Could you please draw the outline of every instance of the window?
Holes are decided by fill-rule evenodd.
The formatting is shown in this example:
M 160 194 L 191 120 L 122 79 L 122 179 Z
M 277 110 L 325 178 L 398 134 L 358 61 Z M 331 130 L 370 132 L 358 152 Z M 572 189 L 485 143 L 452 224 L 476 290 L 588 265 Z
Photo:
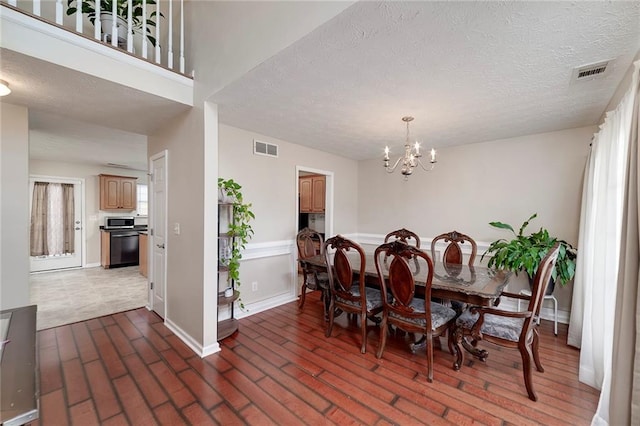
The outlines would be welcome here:
M 137 216 L 148 216 L 148 185 L 142 184 L 137 184 Z

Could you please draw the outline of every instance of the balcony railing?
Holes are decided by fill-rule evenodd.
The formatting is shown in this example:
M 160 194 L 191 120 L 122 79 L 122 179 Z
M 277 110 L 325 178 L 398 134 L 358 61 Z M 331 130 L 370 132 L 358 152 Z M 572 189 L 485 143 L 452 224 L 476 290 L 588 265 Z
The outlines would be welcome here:
M 79 33 L 115 47 L 183 74 L 185 73 L 184 0 L 57 0 L 53 1 L 31 0 L 0 0 L 11 6 L 72 31 Z

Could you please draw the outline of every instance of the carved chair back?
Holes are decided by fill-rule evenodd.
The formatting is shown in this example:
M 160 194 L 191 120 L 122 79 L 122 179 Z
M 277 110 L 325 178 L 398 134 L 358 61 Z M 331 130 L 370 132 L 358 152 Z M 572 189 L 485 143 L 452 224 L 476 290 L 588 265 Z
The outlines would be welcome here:
M 467 243 L 471 246 L 471 252 L 468 263 L 469 265 L 473 267 L 477 251 L 477 244 L 472 238 L 465 234 L 460 233 L 456 231 L 452 231 L 436 236 L 431 243 L 431 255 L 434 260 L 436 257 L 436 244 L 440 241 L 444 241 L 445 243 L 449 243 L 442 255 L 442 262 L 450 264 L 463 264 L 463 255 L 461 245 Z
M 356 302 L 361 302 L 361 296 L 363 299 L 365 294 L 364 287 L 364 279 L 356 279 L 352 265 L 348 254 L 355 252 L 359 256 L 358 277 L 364 277 L 365 273 L 366 259 L 364 251 L 358 244 L 340 235 L 327 239 L 324 245 L 324 252 L 329 278 L 329 286 L 333 299 L 337 295 L 344 299 Z M 357 285 L 360 291 L 356 292 L 357 296 L 353 296 L 353 287 Z M 363 309 L 366 310 L 366 304 L 362 304 Z
M 431 320 L 431 308 L 430 299 L 433 274 L 433 264 L 431 258 L 424 252 L 416 247 L 403 243 L 400 239 L 382 245 L 377 248 L 374 255 L 376 268 L 380 281 L 384 283 L 384 276 L 387 276 L 386 285 L 381 286 L 384 307 L 389 311 L 406 318 L 426 318 L 426 327 L 430 328 Z M 409 263 L 419 262 L 421 272 L 420 277 L 425 277 L 419 281 L 424 282 L 424 299 L 419 299 L 425 305 L 425 312 L 415 313 L 413 305 L 416 287 L 416 275 Z
M 420 248 L 420 240 L 419 236 L 415 233 L 404 228 L 388 233 L 385 237 L 384 242 L 385 243 L 389 242 L 392 239 L 399 240 L 407 244 L 411 244 L 418 248 Z M 415 240 L 413 244 L 411 242 L 411 240 Z
M 556 263 L 559 252 L 560 243 L 558 241 L 549 251 L 540 263 L 537 270 L 532 286 L 532 292 L 527 311 L 534 313 L 535 314 L 525 320 L 525 322 L 521 338 L 527 335 L 531 327 L 531 323 L 535 320 L 535 316 L 539 315 L 540 309 Z
M 296 238 L 299 259 L 306 259 L 323 253 L 323 239 L 320 233 L 319 233 L 306 227 L 299 231 Z

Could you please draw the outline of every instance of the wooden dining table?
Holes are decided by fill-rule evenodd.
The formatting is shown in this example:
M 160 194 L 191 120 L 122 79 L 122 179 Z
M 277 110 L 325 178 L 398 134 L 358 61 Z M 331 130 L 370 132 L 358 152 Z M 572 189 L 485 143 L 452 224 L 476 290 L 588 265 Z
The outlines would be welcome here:
M 497 270 L 480 266 L 471 266 L 464 264 L 449 264 L 435 261 L 431 297 L 446 300 L 462 302 L 470 307 L 476 306 L 495 307 L 512 274 L 510 271 Z M 369 286 L 379 287 L 380 285 L 373 254 L 366 254 L 365 259 L 365 283 Z M 321 272 L 326 272 L 327 268 L 324 255 L 319 255 L 299 260 L 302 267 Z M 483 361 L 487 358 L 488 354 L 486 350 L 480 349 L 463 337 L 462 345 L 467 351 Z M 359 273 L 360 267 L 360 256 L 356 253 L 348 254 L 350 262 L 355 273 Z M 415 273 L 416 293 L 420 297 L 420 288 L 424 289 L 424 280 L 425 274 Z M 324 298 L 327 312 L 330 299 L 330 295 Z
M 449 300 L 454 300 L 474 306 L 494 306 L 496 302 L 509 280 L 511 273 L 506 271 L 492 269 L 480 266 L 474 266 L 436 262 L 434 266 L 434 273 L 432 283 L 432 297 Z M 367 254 L 365 261 L 365 278 L 367 285 L 379 286 L 379 280 L 372 254 Z M 298 260 L 302 267 L 326 273 L 326 265 L 324 255 L 320 255 Z M 360 258 L 354 253 L 349 259 L 355 272 L 359 272 L 360 264 Z M 424 288 L 424 282 L 419 281 L 424 278 L 424 274 L 416 274 L 416 291 L 420 292 L 420 287 Z

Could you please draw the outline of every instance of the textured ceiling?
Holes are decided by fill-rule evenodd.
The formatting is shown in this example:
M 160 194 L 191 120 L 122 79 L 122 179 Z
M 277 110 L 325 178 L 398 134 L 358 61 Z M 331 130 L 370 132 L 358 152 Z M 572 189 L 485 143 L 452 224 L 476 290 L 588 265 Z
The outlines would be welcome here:
M 151 133 L 168 119 L 190 108 L 185 105 L 117 84 L 6 49 L 0 49 L 0 76 L 11 83 L 12 93 L 1 101 L 29 107 L 30 133 L 30 158 L 96 164 L 116 163 L 136 169 L 146 170 L 146 135 Z
M 613 1 L 599 2 L 360 2 L 356 4 L 213 95 L 223 123 L 355 159 L 379 158 L 387 143 L 396 154 L 402 150 L 405 129 L 401 117 L 408 115 L 416 117 L 411 126 L 412 137 L 421 141 L 425 149 L 457 145 L 596 124 L 640 47 L 640 2 Z M 29 106 L 31 127 L 31 152 L 34 158 L 55 156 L 82 161 L 123 164 L 142 169 L 146 160 L 143 135 L 152 133 L 161 123 L 189 107 L 0 48 L 0 76 L 12 82 L 13 93 L 2 101 Z M 611 58 L 613 66 L 609 75 L 589 82 L 571 83 L 573 68 Z M 252 7 L 250 2 L 239 2 L 240 14 Z
M 424 148 L 459 145 L 596 124 L 640 47 L 640 2 L 363 2 L 358 3 L 215 94 L 212 99 L 219 104 L 220 122 L 355 159 L 379 158 L 387 143 L 396 154 L 402 150 L 405 129 L 401 117 L 411 115 L 416 118 L 411 125 L 412 138 L 422 141 Z M 612 71 L 607 76 L 587 82 L 570 83 L 574 67 L 610 59 L 614 61 Z

